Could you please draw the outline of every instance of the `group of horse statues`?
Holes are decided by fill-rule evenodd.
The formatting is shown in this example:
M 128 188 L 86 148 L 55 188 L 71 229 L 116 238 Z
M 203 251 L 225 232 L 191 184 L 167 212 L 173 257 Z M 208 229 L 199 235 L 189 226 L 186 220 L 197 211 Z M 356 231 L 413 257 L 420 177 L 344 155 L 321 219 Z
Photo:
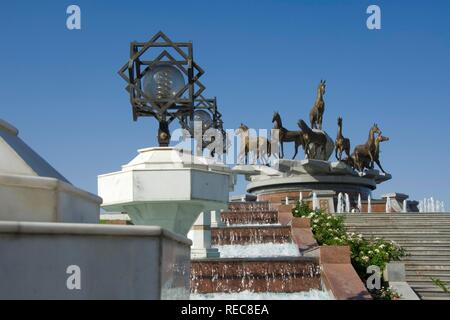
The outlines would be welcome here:
M 325 109 L 325 104 L 324 97 L 326 86 L 326 81 L 321 80 L 318 86 L 316 100 L 310 112 L 310 125 L 300 118 L 297 123 L 300 130 L 289 130 L 284 127 L 279 113 L 275 112 L 272 119 L 273 127 L 278 133 L 279 149 L 279 158 L 284 158 L 284 143 L 294 143 L 294 153 L 293 160 L 297 156 L 299 147 L 303 148 L 306 159 L 313 159 L 328 160 L 334 147 L 335 156 L 337 160 L 345 163 L 361 173 L 366 169 L 373 169 L 376 163 L 383 173 L 386 173 L 382 167 L 380 161 L 380 143 L 390 139 L 383 135 L 377 124 L 375 124 L 370 128 L 368 140 L 363 144 L 357 145 L 351 153 L 350 139 L 343 136 L 343 120 L 340 116 L 337 121 L 338 127 L 338 131 L 334 144 L 322 129 L 323 117 Z M 257 147 L 258 153 L 257 158 L 262 162 L 266 162 L 271 155 L 271 142 L 267 139 L 263 137 L 252 138 L 246 135 L 241 149 L 246 161 L 249 150 L 249 145 L 252 144 Z M 242 123 L 238 130 L 245 133 L 250 129 Z M 345 152 L 346 157 L 342 158 Z

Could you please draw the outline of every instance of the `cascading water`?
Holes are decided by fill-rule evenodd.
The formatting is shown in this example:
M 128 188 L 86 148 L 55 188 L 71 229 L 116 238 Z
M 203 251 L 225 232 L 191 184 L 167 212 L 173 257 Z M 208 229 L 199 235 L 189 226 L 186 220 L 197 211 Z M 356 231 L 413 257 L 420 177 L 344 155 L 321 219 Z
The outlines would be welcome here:
M 388 213 L 390 213 L 392 208 L 391 201 L 390 197 L 387 197 L 386 201 L 385 210 Z
M 361 194 L 358 194 L 358 200 L 357 207 L 359 212 L 362 212 L 362 205 Z
M 345 212 L 348 213 L 350 212 L 350 201 L 348 193 L 346 193 L 345 196 Z
M 285 293 L 263 292 L 260 293 L 248 291 L 244 291 L 236 293 L 222 293 L 200 294 L 191 294 L 191 300 L 331 300 L 330 296 L 327 292 L 320 290 L 313 290 L 303 292 L 291 293 Z
M 316 210 L 320 208 L 319 205 L 317 195 L 315 192 L 313 193 L 312 202 L 313 210 Z
M 344 194 L 340 193 L 338 194 L 337 211 L 338 213 L 342 213 L 344 212 L 343 195 Z
M 221 257 L 217 259 L 191 260 L 191 299 L 315 299 L 330 299 L 329 294 L 321 290 L 321 273 L 319 261 L 316 257 L 306 257 L 302 256 L 297 245 L 293 242 L 291 227 L 278 223 L 278 212 L 270 209 L 269 203 L 257 203 L 241 202 L 230 204 L 228 211 L 222 212 L 221 219 L 228 227 L 211 228 L 212 246 L 219 249 Z
M 245 258 L 274 257 L 297 257 L 301 255 L 296 244 L 291 242 L 287 243 L 281 243 L 283 244 L 275 243 L 252 244 L 248 245 L 232 245 L 212 246 L 219 250 L 221 258 Z
M 403 202 L 402 211 L 403 213 L 407 213 L 408 209 L 407 211 L 407 200 L 404 200 Z
M 425 198 L 421 201 L 419 201 L 418 208 L 420 213 L 438 213 L 445 212 L 445 205 L 443 201 L 436 200 L 432 197 L 428 198 Z
M 371 201 L 371 197 L 369 194 L 367 204 L 367 213 L 371 213 L 372 211 Z

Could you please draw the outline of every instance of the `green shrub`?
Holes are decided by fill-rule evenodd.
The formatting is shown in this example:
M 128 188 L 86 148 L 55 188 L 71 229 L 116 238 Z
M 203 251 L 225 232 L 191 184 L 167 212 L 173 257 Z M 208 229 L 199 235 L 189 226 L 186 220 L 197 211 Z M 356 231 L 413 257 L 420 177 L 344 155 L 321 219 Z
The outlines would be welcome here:
M 295 208 L 292 211 L 293 216 L 296 217 L 307 217 L 311 211 L 311 210 L 308 204 L 302 201 L 297 201 Z

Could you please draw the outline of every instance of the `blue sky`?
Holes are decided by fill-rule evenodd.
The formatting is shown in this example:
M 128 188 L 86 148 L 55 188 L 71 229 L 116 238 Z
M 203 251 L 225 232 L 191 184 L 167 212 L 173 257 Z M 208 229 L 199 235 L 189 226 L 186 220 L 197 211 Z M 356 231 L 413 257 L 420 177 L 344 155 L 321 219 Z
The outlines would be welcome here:
M 353 145 L 365 142 L 370 125 L 376 122 L 391 141 L 383 145 L 381 160 L 385 169 L 393 175 L 393 180 L 380 186 L 375 195 L 385 192 L 404 192 L 417 199 L 432 195 L 450 205 L 449 134 L 450 106 L 450 28 L 448 24 L 449 1 L 391 1 L 196 1 L 99 1 L 18 1 L 2 2 L 0 13 L 1 48 L 0 53 L 0 116 L 20 129 L 22 138 L 76 185 L 96 193 L 96 175 L 116 170 L 134 157 L 138 148 L 155 145 L 156 121 L 148 118 L 133 122 L 124 83 L 116 73 L 128 57 L 130 40 L 148 40 L 155 32 L 162 30 L 175 41 L 193 40 L 196 62 L 207 71 L 202 79 L 207 88 L 205 95 L 217 97 L 227 128 L 236 128 L 242 121 L 253 128 L 271 128 L 271 117 L 275 109 L 281 113 L 286 128 L 295 129 L 298 118 L 307 118 L 319 79 L 327 79 L 326 107 L 324 127 L 334 139 L 336 131 L 336 119 L 340 114 L 344 119 L 344 134 L 351 138 Z M 71 4 L 80 5 L 82 12 L 82 31 L 66 30 L 66 8 Z M 382 12 L 382 30 L 371 31 L 366 28 L 366 8 L 371 4 L 380 5 Z M 244 190 L 241 182 L 237 192 Z

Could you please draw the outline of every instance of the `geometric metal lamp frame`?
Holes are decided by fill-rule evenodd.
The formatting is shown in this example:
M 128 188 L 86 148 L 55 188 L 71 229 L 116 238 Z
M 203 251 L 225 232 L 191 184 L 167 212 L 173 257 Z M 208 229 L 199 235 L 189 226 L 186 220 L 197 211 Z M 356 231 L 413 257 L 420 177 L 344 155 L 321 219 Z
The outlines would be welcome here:
M 126 90 L 129 92 L 132 109 L 133 120 L 135 121 L 140 117 L 152 117 L 156 118 L 160 125 L 159 129 L 158 140 L 160 145 L 167 146 L 170 140 L 169 123 L 177 118 L 181 121 L 187 117 L 191 117 L 196 103 L 206 87 L 198 80 L 204 73 L 203 69 L 196 64 L 193 58 L 193 49 L 192 42 L 172 42 L 163 32 L 159 31 L 148 42 L 130 42 L 130 59 L 120 69 L 118 73 L 127 83 Z M 143 78 L 147 71 L 161 64 L 169 64 L 175 67 L 182 72 L 187 80 L 185 85 L 172 97 L 164 98 L 152 97 L 145 93 L 143 89 Z M 159 54 L 154 60 L 142 60 L 143 54 L 151 50 L 155 51 L 159 50 Z M 168 51 L 169 47 L 175 53 L 175 57 Z

